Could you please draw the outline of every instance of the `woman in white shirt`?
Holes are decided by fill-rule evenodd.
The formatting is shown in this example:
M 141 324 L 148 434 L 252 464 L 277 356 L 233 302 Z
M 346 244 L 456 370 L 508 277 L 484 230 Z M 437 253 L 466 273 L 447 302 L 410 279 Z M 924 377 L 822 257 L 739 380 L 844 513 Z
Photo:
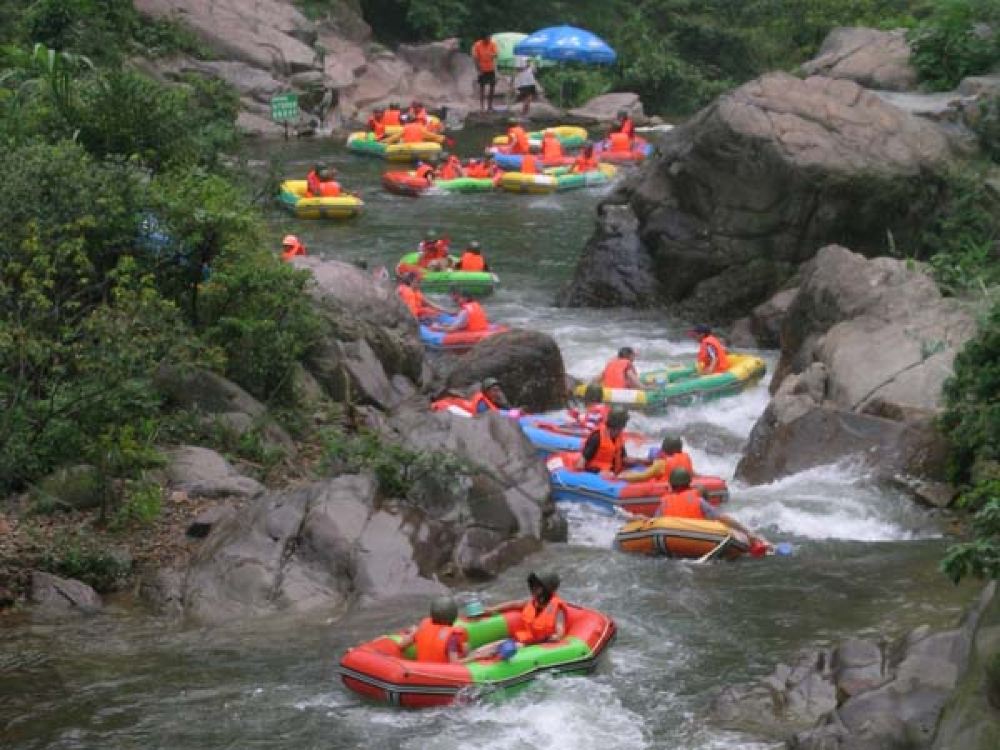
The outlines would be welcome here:
M 539 91 L 539 87 L 534 75 L 533 63 L 528 62 L 526 66 L 521 68 L 518 72 L 514 81 L 514 85 L 517 92 L 517 101 L 523 102 L 522 114 L 527 115 L 529 112 L 531 103 L 536 97 Z

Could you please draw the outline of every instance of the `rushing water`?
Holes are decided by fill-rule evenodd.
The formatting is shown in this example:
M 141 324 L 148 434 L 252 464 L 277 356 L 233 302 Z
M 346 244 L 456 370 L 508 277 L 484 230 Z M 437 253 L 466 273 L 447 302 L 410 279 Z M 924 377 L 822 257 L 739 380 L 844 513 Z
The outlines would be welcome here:
M 732 485 L 732 513 L 773 539 L 793 542 L 793 557 L 703 566 L 625 556 L 608 548 L 620 520 L 570 508 L 570 542 L 553 546 L 474 593 L 490 602 L 523 596 L 527 571 L 551 566 L 562 572 L 564 598 L 612 613 L 620 634 L 594 676 L 543 680 L 508 701 L 422 712 L 405 712 L 366 704 L 340 687 L 332 670 L 343 648 L 422 617 L 426 601 L 395 602 L 331 623 L 322 617 L 278 618 L 214 629 L 182 629 L 121 608 L 76 624 L 0 623 L 0 744 L 5 748 L 332 748 L 369 748 L 517 750 L 536 747 L 576 750 L 770 748 L 775 742 L 713 728 L 706 720 L 710 699 L 721 686 L 759 676 L 800 651 L 855 634 L 898 633 L 919 623 L 950 624 L 971 595 L 971 589 L 951 587 L 935 568 L 944 548 L 942 520 L 869 481 L 858 468 L 848 464 L 814 469 L 762 487 Z M 589 231 L 598 194 L 580 192 L 546 198 L 506 195 L 395 197 L 377 187 L 383 163 L 358 159 L 322 142 L 271 145 L 264 156 L 281 160 L 290 174 L 302 174 L 318 155 L 338 166 L 345 186 L 363 191 L 367 211 L 357 222 L 342 224 L 295 222 L 274 214 L 275 245 L 286 230 L 302 235 L 313 254 L 390 265 L 431 227 L 449 232 L 456 244 L 478 238 L 504 284 L 486 306 L 496 320 L 547 331 L 559 342 L 570 373 L 590 377 L 621 344 L 638 348 L 640 369 L 692 356 L 696 347 L 682 335 L 686 325 L 656 312 L 565 310 L 550 306 L 556 289 L 567 280 Z M 683 434 L 699 470 L 732 478 L 742 443 L 768 400 L 763 386 L 740 396 L 655 417 L 636 415 L 632 425 L 654 436 L 673 430 Z M 484 139 L 482 133 L 467 133 L 463 143 Z

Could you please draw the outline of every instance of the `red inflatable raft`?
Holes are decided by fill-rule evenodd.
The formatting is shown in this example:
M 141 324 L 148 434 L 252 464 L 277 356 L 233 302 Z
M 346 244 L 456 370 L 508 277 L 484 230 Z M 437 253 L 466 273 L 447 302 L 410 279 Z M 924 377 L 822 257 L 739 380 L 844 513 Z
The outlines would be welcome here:
M 413 172 L 405 171 L 389 171 L 382 174 L 382 183 L 385 189 L 396 194 L 408 196 L 417 196 L 428 190 L 431 186 L 431 182 L 427 179 L 416 176 Z
M 345 686 L 365 698 L 395 706 L 419 708 L 447 705 L 465 698 L 472 699 L 488 694 L 507 692 L 522 687 L 543 673 L 588 673 L 594 669 L 598 658 L 615 636 L 616 626 L 611 618 L 597 611 L 567 604 L 567 633 L 561 641 L 520 647 L 515 655 L 507 661 L 494 657 L 463 663 L 429 663 L 416 661 L 413 646 L 404 651 L 398 646 L 403 634 L 383 636 L 348 650 L 341 660 L 338 671 Z M 508 638 L 521 627 L 520 605 L 507 605 L 500 613 L 476 618 L 461 618 L 454 624 L 467 632 L 470 651 L 483 645 Z

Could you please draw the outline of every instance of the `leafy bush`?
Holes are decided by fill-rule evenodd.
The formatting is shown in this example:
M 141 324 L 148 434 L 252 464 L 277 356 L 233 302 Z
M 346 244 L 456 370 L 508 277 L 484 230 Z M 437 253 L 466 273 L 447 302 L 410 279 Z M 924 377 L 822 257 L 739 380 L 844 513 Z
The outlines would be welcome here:
M 85 529 L 79 529 L 59 534 L 48 543 L 38 562 L 38 568 L 59 576 L 76 579 L 86 583 L 100 593 L 113 591 L 124 581 L 131 569 L 130 562 L 108 550 L 103 542 Z
M 124 488 L 124 495 L 117 509 L 111 517 L 110 528 L 120 530 L 135 526 L 149 526 L 160 516 L 162 509 L 163 490 L 156 482 L 142 481 L 129 481 Z
M 966 76 L 986 72 L 1000 60 L 1000 0 L 935 0 L 930 4 L 931 12 L 909 35 L 914 52 L 912 60 L 922 79 L 934 89 L 943 90 L 953 88 Z

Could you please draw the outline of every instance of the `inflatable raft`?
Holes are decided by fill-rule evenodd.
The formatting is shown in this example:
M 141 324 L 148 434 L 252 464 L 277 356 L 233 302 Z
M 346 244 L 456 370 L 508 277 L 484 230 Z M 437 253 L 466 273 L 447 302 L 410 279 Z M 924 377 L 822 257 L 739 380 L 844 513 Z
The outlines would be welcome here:
M 502 170 L 519 172 L 522 166 L 523 156 L 519 154 L 497 153 L 494 157 L 494 163 Z M 571 166 L 576 159 L 572 156 L 565 156 L 544 159 L 537 155 L 535 158 L 537 165 L 543 168 L 551 168 L 565 166 Z
M 563 148 L 569 149 L 582 147 L 589 137 L 586 129 L 578 126 L 561 125 L 544 129 L 553 131 Z M 495 154 L 507 153 L 506 148 L 509 142 L 507 134 L 494 136 L 492 148 L 487 150 Z M 544 131 L 533 131 L 528 133 L 529 143 L 532 151 L 540 151 Z
M 589 505 L 602 512 L 613 513 L 617 508 L 636 515 L 653 516 L 658 512 L 661 497 L 672 488 L 666 480 L 629 483 L 613 479 L 606 479 L 595 473 L 568 468 L 575 465 L 578 453 L 561 453 L 550 457 L 546 463 L 549 472 L 554 501 Z M 729 493 L 726 482 L 722 478 L 695 475 L 691 482 L 691 486 L 701 491 L 707 500 L 715 506 L 728 501 Z
M 718 521 L 671 517 L 659 517 L 650 519 L 637 519 L 628 522 L 617 532 L 614 543 L 616 548 L 626 552 L 676 558 L 700 558 L 724 545 L 715 555 L 720 559 L 732 560 L 750 552 L 750 543 L 746 536 Z
M 614 638 L 617 628 L 611 618 L 597 611 L 567 604 L 567 633 L 561 641 L 522 647 L 506 662 L 495 657 L 457 664 L 416 662 L 413 646 L 404 651 L 399 645 L 403 634 L 386 635 L 350 649 L 343 656 L 337 670 L 344 685 L 365 698 L 390 705 L 411 708 L 443 706 L 459 701 L 514 692 L 542 674 L 585 674 L 593 671 L 601 654 Z M 496 614 L 475 618 L 459 618 L 455 625 L 467 631 L 469 650 L 512 636 L 521 626 L 520 607 L 510 606 Z
M 379 157 L 395 162 L 436 161 L 441 152 L 441 144 L 434 142 L 399 143 L 387 144 L 382 141 L 375 140 L 373 134 L 362 132 L 354 132 L 347 138 L 347 149 L 355 153 Z
M 386 190 L 397 194 L 409 196 L 418 196 L 432 189 L 437 189 L 449 192 L 487 192 L 495 189 L 494 181 L 490 178 L 477 178 L 463 177 L 450 180 L 435 180 L 431 181 L 417 176 L 414 171 L 392 171 L 382 174 L 382 183 Z
M 424 128 L 430 132 L 439 133 L 444 130 L 443 124 L 438 116 L 434 115 L 428 115 L 427 122 Z M 403 131 L 403 125 L 389 125 L 384 127 L 386 135 L 394 135 Z
M 547 174 L 553 175 L 556 179 L 556 191 L 561 192 L 569 190 L 603 186 L 611 182 L 617 173 L 616 167 L 605 164 L 600 164 L 599 169 L 581 173 L 574 173 L 567 167 L 546 170 Z
M 279 197 L 282 206 L 291 212 L 296 218 L 305 219 L 331 219 L 340 220 L 353 218 L 359 214 L 364 204 L 360 198 L 350 195 L 343 195 L 335 197 L 306 197 L 308 183 L 304 180 L 287 180 L 281 183 Z
M 527 415 L 518 420 L 522 431 L 543 458 L 555 453 L 570 452 L 579 452 L 582 448 L 585 439 L 589 433 L 589 429 L 570 417 L 554 417 L 543 415 Z M 626 432 L 626 445 L 638 447 L 651 441 L 648 438 L 638 433 Z
M 506 172 L 501 176 L 499 184 L 500 188 L 508 192 L 534 194 L 550 194 L 556 192 L 558 185 L 558 179 L 552 174 L 527 174 L 519 172 Z
M 662 409 L 671 406 L 687 406 L 703 400 L 709 400 L 736 395 L 759 382 L 766 372 L 766 363 L 757 356 L 729 353 L 730 368 L 725 372 L 706 375 L 699 374 L 694 365 L 685 365 L 647 372 L 640 375 L 640 380 L 649 386 L 646 390 L 603 388 L 603 402 L 642 409 Z M 586 384 L 579 384 L 573 392 L 581 398 L 586 390 Z
M 494 335 L 509 330 L 507 326 L 496 324 L 490 324 L 485 330 L 477 331 L 468 331 L 464 330 L 452 331 L 437 330 L 432 327 L 433 323 L 449 324 L 454 321 L 455 315 L 443 314 L 432 320 L 421 322 L 419 329 L 421 340 L 427 349 L 434 351 L 445 351 L 459 353 L 469 350 L 481 341 Z
M 600 142 L 595 148 L 599 161 L 612 164 L 639 164 L 653 153 L 653 146 L 641 138 L 637 137 L 632 140 L 633 149 L 629 151 L 614 151 L 610 149 L 610 142 L 606 140 Z
M 445 293 L 456 290 L 475 296 L 487 296 L 493 293 L 495 287 L 499 282 L 498 275 L 488 271 L 475 272 L 454 270 L 431 271 L 420 267 L 418 263 L 420 256 L 419 251 L 403 255 L 396 267 L 397 278 L 408 271 L 420 274 L 422 290 L 429 293 Z M 457 266 L 459 258 L 451 256 L 452 265 Z

